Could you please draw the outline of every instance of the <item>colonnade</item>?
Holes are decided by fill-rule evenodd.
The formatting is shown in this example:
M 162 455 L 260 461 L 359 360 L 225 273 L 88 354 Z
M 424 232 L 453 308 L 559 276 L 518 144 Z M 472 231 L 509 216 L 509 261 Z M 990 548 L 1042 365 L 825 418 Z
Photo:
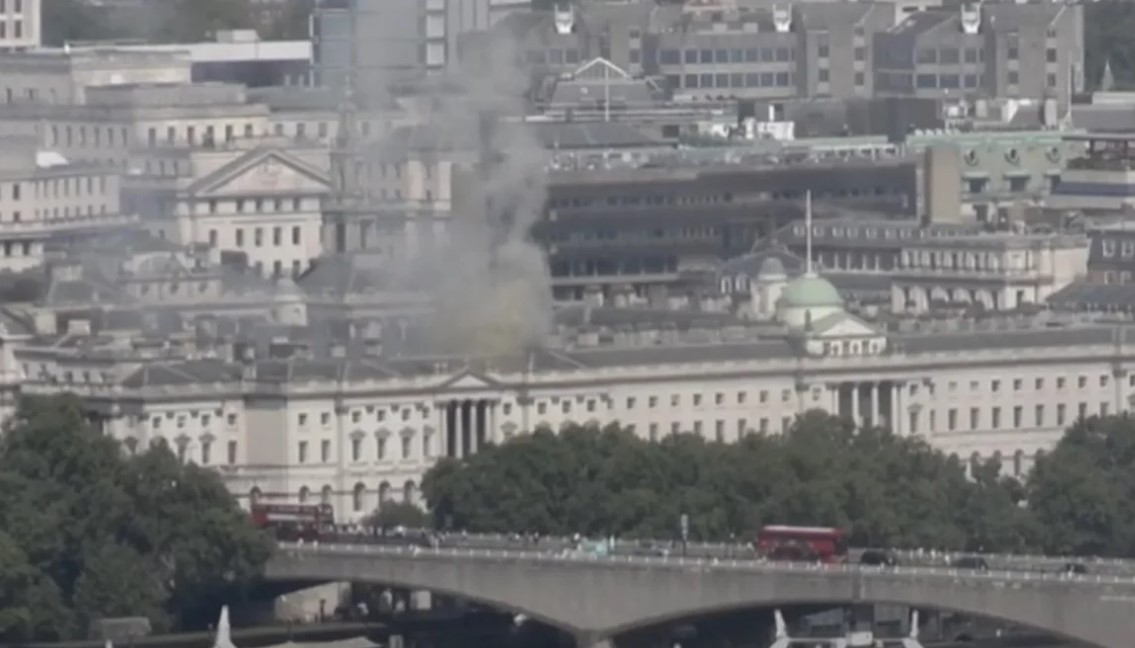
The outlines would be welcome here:
M 829 411 L 848 417 L 861 426 L 874 426 L 889 427 L 897 434 L 904 434 L 908 433 L 902 413 L 904 383 L 888 380 L 880 381 L 864 381 L 842 382 L 829 385 L 833 400 Z
M 442 402 L 439 407 L 442 413 L 442 438 L 445 445 L 443 449 L 445 456 L 459 459 L 476 453 L 479 447 L 488 441 L 495 441 L 496 417 L 496 402 L 488 399 L 469 399 Z

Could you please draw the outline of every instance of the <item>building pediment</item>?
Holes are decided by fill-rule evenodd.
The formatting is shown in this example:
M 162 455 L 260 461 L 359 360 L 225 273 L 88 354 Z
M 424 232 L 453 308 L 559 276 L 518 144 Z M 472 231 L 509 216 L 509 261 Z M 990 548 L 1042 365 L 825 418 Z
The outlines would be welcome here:
M 195 197 L 212 197 L 280 194 L 286 196 L 328 193 L 333 186 L 327 173 L 279 149 L 259 149 L 245 154 L 196 181 L 188 187 L 187 192 Z
M 880 332 L 869 324 L 852 315 L 845 313 L 838 313 L 824 318 L 813 324 L 812 336 L 819 339 L 837 339 L 880 336 Z
M 499 383 L 484 375 L 469 371 L 465 371 L 449 379 L 440 386 L 443 389 L 460 390 L 498 389 Z

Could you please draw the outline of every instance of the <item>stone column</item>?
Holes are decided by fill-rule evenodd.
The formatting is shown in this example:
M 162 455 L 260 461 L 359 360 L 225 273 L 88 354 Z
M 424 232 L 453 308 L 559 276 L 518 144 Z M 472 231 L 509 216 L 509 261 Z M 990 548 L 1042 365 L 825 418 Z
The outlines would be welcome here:
M 872 426 L 878 426 L 882 423 L 880 413 L 881 415 L 880 400 L 879 398 L 880 394 L 881 383 L 877 382 L 868 383 L 871 395 L 871 406 L 870 421 Z
M 497 430 L 496 417 L 496 401 L 485 401 L 485 418 L 488 428 L 485 437 L 490 443 L 498 443 L 497 435 L 502 431 Z
M 472 406 L 471 402 L 466 400 L 460 402 L 459 409 L 461 422 L 460 431 L 463 457 L 471 455 L 473 450 L 472 427 Z
M 832 384 L 827 384 L 828 396 L 828 412 L 834 416 L 840 416 L 840 395 L 841 383 Z
M 485 441 L 487 437 L 487 402 L 484 400 L 479 400 L 474 402 L 474 411 L 476 420 L 475 427 L 476 432 L 475 437 L 478 450 Z
M 903 384 L 901 383 L 891 382 L 891 415 L 892 419 L 891 428 L 895 435 L 900 436 L 905 434 L 906 426 L 905 412 L 902 406 Z
M 856 426 L 862 426 L 862 420 L 860 414 L 860 384 L 856 382 L 851 382 L 851 417 Z
M 448 437 L 449 432 L 448 425 L 448 402 L 435 403 L 435 408 L 439 421 L 437 428 L 438 432 L 437 446 L 435 451 L 438 457 L 448 457 L 450 452 Z

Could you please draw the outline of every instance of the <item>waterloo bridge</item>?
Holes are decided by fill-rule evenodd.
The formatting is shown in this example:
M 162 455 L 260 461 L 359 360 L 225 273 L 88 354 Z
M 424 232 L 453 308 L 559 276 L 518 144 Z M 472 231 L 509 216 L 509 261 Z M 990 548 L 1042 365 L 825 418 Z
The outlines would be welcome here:
M 1135 640 L 1135 578 L 1123 568 L 1111 573 L 1069 574 L 1008 568 L 981 571 L 936 567 L 875 567 L 852 565 L 823 566 L 710 557 L 682 558 L 629 555 L 594 556 L 504 549 L 436 548 L 355 544 L 283 545 L 271 559 L 266 574 L 268 580 L 292 582 L 367 582 L 408 589 L 428 591 L 526 615 L 571 634 L 580 648 L 592 648 L 624 633 L 664 623 L 753 608 L 820 604 L 845 605 L 876 603 L 897 604 L 996 618 L 1102 648 L 1129 648 Z

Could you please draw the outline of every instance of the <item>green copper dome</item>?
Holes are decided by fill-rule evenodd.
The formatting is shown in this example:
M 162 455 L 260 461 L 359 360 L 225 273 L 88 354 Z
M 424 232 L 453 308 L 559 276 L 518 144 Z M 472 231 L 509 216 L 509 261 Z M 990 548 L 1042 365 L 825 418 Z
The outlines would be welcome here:
M 816 275 L 804 275 L 788 283 L 783 290 L 780 299 L 782 307 L 788 308 L 842 307 L 845 303 L 836 288 L 828 281 Z

